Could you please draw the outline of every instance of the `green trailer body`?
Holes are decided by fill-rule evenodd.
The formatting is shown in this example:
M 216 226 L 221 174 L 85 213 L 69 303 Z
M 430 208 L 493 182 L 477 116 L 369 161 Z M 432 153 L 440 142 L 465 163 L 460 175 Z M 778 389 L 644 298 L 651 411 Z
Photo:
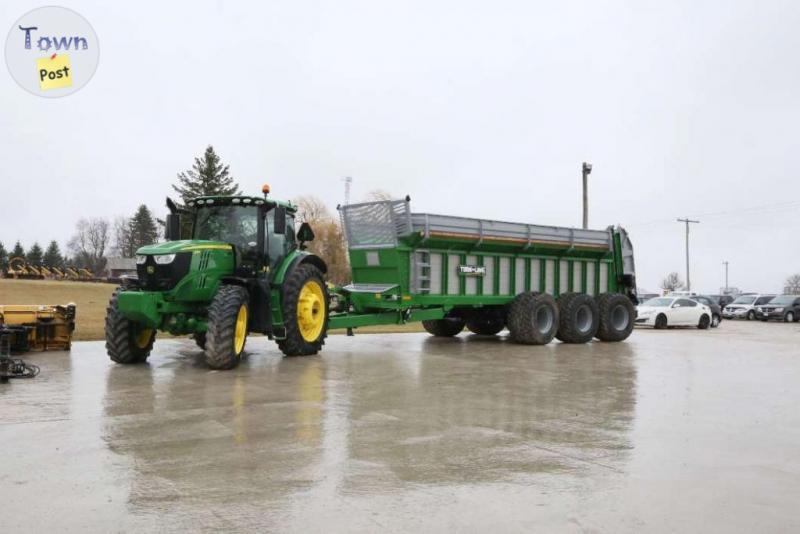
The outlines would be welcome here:
M 545 293 L 557 297 L 565 293 L 581 293 L 592 296 L 608 293 L 625 294 L 635 303 L 635 272 L 632 243 L 622 227 L 593 230 L 546 226 L 410 212 L 410 199 L 382 201 L 339 206 L 348 246 L 353 282 L 340 290 L 346 301 L 346 312 L 331 314 L 330 328 L 344 328 L 442 318 L 453 311 L 507 305 L 520 293 L 529 292 Z

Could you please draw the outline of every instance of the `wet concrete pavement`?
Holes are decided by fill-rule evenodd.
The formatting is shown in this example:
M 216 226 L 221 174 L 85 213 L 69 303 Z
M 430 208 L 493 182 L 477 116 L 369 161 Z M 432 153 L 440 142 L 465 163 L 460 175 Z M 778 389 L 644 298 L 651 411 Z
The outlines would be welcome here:
M 89 530 L 93 531 L 172 530 L 311 531 L 624 531 L 783 532 L 800 530 L 800 325 L 724 322 L 720 330 L 638 331 L 625 343 L 528 347 L 511 344 L 503 337 L 487 339 L 464 335 L 452 340 L 412 334 L 333 336 L 320 357 L 282 358 L 273 343 L 261 337 L 248 340 L 248 359 L 233 372 L 206 370 L 199 351 L 187 340 L 159 340 L 148 365 L 120 366 L 108 362 L 101 342 L 74 343 L 72 353 L 29 354 L 26 359 L 43 367 L 39 378 L 0 386 L 0 489 L 4 510 L 2 531 Z

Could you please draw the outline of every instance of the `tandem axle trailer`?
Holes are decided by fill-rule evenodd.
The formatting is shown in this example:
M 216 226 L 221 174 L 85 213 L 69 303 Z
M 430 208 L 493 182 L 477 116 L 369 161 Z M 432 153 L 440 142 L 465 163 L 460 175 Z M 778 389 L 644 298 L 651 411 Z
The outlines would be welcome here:
M 339 207 L 349 251 L 353 283 L 337 289 L 329 323 L 329 328 L 350 328 L 379 324 L 399 324 L 421 320 L 426 329 L 436 335 L 455 335 L 465 326 L 475 333 L 496 333 L 508 326 L 514 339 L 526 343 L 545 343 L 557 336 L 565 341 L 584 342 L 596 336 L 608 340 L 622 340 L 630 334 L 635 316 L 635 272 L 632 243 L 622 227 L 593 230 L 527 224 L 411 212 L 409 198 L 402 200 L 369 202 Z

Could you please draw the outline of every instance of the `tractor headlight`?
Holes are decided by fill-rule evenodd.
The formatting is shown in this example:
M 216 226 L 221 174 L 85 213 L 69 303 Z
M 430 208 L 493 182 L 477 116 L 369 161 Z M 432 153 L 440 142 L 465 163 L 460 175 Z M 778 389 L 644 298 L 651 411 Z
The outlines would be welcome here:
M 165 255 L 156 255 L 155 254 L 154 259 L 157 264 L 164 265 L 169 264 L 173 262 L 175 258 L 175 254 L 167 254 Z
M 136 264 L 138 265 L 142 265 L 146 263 L 147 257 L 146 255 L 136 255 Z

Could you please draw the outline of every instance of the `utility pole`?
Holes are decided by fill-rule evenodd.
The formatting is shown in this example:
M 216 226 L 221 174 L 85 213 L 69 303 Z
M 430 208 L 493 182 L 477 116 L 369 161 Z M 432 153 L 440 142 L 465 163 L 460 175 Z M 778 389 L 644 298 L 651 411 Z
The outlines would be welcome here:
M 687 218 L 682 219 L 678 218 L 677 221 L 685 223 L 686 231 L 686 283 L 687 291 L 691 291 L 690 275 L 689 260 L 689 223 L 698 223 L 701 221 L 695 220 L 691 220 Z
M 582 167 L 582 175 L 583 197 L 583 229 L 588 229 L 588 176 L 592 170 L 592 163 L 583 162 Z
M 727 261 L 723 261 L 722 263 L 725 267 L 725 292 L 727 295 L 728 291 L 728 285 L 729 287 L 728 280 L 728 270 L 729 262 Z

